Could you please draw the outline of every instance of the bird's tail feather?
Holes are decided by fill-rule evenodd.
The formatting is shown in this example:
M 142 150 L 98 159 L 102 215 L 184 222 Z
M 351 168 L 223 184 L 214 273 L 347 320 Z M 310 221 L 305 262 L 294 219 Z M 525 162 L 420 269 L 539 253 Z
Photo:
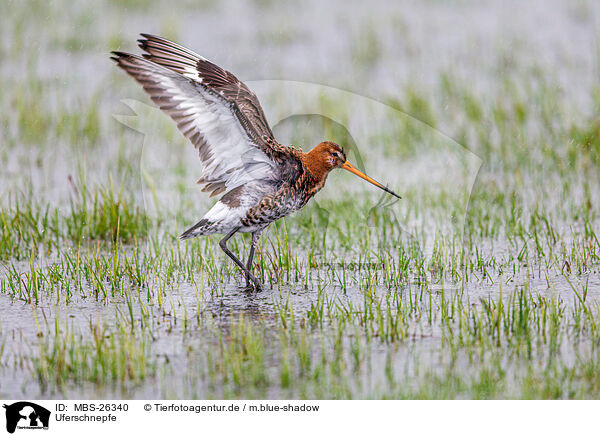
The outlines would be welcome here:
M 214 223 L 206 219 L 201 219 L 200 221 L 180 235 L 179 238 L 183 240 L 188 239 L 199 236 L 206 235 L 213 233 L 211 228 Z

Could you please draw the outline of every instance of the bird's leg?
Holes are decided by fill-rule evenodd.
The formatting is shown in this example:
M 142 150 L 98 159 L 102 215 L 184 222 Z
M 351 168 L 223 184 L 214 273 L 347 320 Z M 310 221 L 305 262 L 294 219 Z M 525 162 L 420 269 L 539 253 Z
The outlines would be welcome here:
M 250 250 L 248 259 L 246 267 L 248 271 L 252 271 L 252 267 L 254 254 L 256 246 L 258 242 L 260 235 L 260 231 L 257 231 L 252 233 L 252 238 Z M 250 283 L 250 277 L 247 273 L 246 276 L 246 287 L 249 287 Z
M 229 239 L 240 229 L 238 227 L 227 234 L 219 243 L 220 246 L 225 253 L 245 272 L 247 277 L 255 284 L 257 290 L 262 290 L 262 285 L 260 282 L 246 267 L 228 248 L 226 244 Z

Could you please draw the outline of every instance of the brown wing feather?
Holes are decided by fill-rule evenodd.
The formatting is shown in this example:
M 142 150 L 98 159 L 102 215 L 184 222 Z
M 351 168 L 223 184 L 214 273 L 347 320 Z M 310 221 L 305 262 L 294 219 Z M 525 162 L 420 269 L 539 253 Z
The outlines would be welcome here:
M 117 65 L 138 81 L 156 104 L 176 122 L 179 129 L 197 148 L 203 165 L 203 177 L 199 182 L 205 184 L 204 190 L 216 195 L 256 179 L 273 179 L 281 172 L 273 158 L 261 150 L 261 147 L 251 141 L 230 106 L 222 99 L 217 99 L 196 80 L 188 79 L 185 65 L 180 73 L 150 60 L 122 52 L 113 52 L 113 59 Z
M 163 38 L 148 34 L 141 34 L 145 38 L 139 40 L 139 45 L 146 53 L 145 58 L 181 74 L 198 82 L 208 91 L 230 103 L 233 110 L 249 138 L 264 152 L 276 161 L 282 158 L 281 153 L 287 153 L 289 148 L 278 143 L 275 139 L 259 101 L 255 94 L 231 72 L 223 69 L 195 53 L 177 44 Z

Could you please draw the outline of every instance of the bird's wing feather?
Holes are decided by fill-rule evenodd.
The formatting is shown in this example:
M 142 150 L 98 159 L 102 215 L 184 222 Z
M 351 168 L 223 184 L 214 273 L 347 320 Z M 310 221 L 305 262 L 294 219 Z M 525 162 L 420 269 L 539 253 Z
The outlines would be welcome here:
M 233 110 L 237 111 L 236 115 L 252 140 L 269 154 L 273 145 L 265 142 L 267 138 L 274 139 L 273 135 L 257 97 L 248 87 L 229 71 L 223 69 L 199 55 L 169 40 L 149 34 L 141 34 L 144 38 L 139 40 L 139 46 L 146 52 L 143 57 L 166 67 L 202 84 L 208 91 L 232 104 Z
M 190 51 L 182 47 L 161 39 L 151 41 L 146 39 L 146 58 L 120 52 L 113 52 L 113 60 L 123 69 L 138 81 L 156 104 L 176 122 L 179 129 L 197 148 L 203 165 L 203 175 L 199 182 L 206 184 L 204 190 L 211 192 L 211 196 L 227 191 L 256 179 L 273 179 L 277 174 L 277 154 L 282 146 L 273 140 L 271 131 L 256 97 L 240 82 L 227 72 Z M 203 76 L 194 65 L 199 63 L 207 62 Z M 169 48 L 159 56 L 159 46 Z M 233 97 L 235 83 L 238 88 L 237 97 Z

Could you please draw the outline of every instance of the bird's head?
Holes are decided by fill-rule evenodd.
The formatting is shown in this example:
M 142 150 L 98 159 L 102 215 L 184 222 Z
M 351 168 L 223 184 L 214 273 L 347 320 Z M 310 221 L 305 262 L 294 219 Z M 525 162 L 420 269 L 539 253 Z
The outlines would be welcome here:
M 331 171 L 332 169 L 342 167 L 347 160 L 343 148 L 339 145 L 330 141 L 324 141 L 317 145 L 310 153 L 317 158 L 327 172 Z
M 317 145 L 314 149 L 310 151 L 309 155 L 314 167 L 316 167 L 322 174 L 325 178 L 329 172 L 336 168 L 342 168 L 358 176 L 394 196 L 401 199 L 401 197 L 380 183 L 365 174 L 348 162 L 345 152 L 341 146 L 331 141 L 324 141 Z

